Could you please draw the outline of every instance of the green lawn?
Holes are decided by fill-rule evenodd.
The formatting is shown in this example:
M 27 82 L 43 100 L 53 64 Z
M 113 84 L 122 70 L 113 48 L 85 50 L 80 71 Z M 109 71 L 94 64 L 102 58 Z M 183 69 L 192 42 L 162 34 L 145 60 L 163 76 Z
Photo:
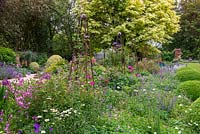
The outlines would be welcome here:
M 200 63 L 189 63 L 186 65 L 190 68 L 191 68 L 196 71 L 200 72 Z

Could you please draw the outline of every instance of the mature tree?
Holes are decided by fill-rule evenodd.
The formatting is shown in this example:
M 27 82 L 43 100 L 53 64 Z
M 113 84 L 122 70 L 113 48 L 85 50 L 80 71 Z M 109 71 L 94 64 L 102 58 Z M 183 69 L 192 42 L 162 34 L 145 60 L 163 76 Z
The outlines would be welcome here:
M 67 56 L 69 51 L 72 51 L 74 29 L 75 29 L 75 17 L 73 13 L 73 8 L 75 5 L 75 0 L 27 0 L 0 0 L 0 8 L 2 9 L 0 13 L 0 23 L 1 27 L 0 28 L 0 45 L 6 44 L 8 48 L 9 46 L 17 50 L 30 50 L 40 52 L 46 52 L 60 54 L 63 56 Z M 58 39 L 59 39 L 65 42 L 58 41 Z M 1 43 L 2 41 L 7 43 Z
M 168 47 L 169 50 L 173 50 L 175 48 L 181 48 L 183 52 L 183 57 L 186 58 L 192 57 L 195 58 L 200 58 L 200 0 L 182 0 L 180 4 L 180 7 L 178 11 L 181 15 L 181 19 L 180 23 L 181 29 L 176 35 L 175 33 L 174 39 L 170 45 Z
M 115 40 L 117 34 L 120 32 L 124 35 L 124 40 L 125 44 L 134 50 L 142 52 L 142 51 L 147 49 L 152 48 L 150 44 L 153 42 L 163 43 L 170 39 L 172 35 L 178 31 L 179 27 L 178 23 L 180 18 L 176 14 L 176 12 L 172 9 L 174 8 L 173 4 L 173 0 L 113 0 L 93 0 L 88 2 L 87 0 L 84 1 L 82 0 L 80 5 L 81 9 L 79 11 L 87 14 L 89 19 L 89 25 L 91 36 L 91 41 L 96 47 L 103 48 L 110 47 Z
M 48 20 L 48 8 L 47 4 L 48 0 L 35 0 L 37 1 L 29 0 L 6 0 L 5 3 L 4 9 L 0 14 L 0 23 L 1 27 L 0 29 L 0 33 L 9 44 L 9 47 L 15 48 L 17 50 L 25 50 L 29 49 L 37 51 L 41 51 L 43 49 L 47 48 L 48 30 L 49 32 L 47 24 Z

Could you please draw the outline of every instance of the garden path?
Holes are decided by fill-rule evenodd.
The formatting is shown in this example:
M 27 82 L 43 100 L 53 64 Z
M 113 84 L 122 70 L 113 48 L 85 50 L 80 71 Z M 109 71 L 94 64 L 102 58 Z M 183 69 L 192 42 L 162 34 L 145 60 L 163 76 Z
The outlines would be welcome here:
M 30 75 L 26 75 L 26 77 L 23 77 L 23 80 L 26 81 L 33 80 L 37 80 L 37 74 L 28 74 Z M 7 79 L 11 82 L 15 82 L 19 80 L 16 78 L 12 78 L 14 79 Z M 2 80 L 0 80 L 0 83 L 2 83 Z

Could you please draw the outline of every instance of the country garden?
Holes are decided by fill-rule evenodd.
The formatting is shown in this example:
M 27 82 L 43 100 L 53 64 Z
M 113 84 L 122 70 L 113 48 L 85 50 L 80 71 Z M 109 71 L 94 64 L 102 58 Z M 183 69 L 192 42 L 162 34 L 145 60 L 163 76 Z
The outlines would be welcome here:
M 149 0 L 46 0 L 0 0 L 0 7 L 0 123 L 0 134 L 122 134 L 199 134 L 200 128 L 200 34 L 199 28 L 200 24 L 200 1 Z

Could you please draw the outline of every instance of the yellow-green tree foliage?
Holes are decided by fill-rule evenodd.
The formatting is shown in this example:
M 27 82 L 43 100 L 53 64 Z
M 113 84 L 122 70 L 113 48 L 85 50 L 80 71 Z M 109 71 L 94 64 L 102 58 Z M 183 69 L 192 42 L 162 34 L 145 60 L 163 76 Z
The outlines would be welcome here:
M 77 8 L 80 14 L 83 13 L 87 14 L 88 17 L 89 27 L 91 37 L 91 41 L 96 47 L 103 48 L 109 47 L 113 43 L 114 39 L 118 32 L 124 33 L 125 37 L 125 41 L 128 46 L 134 50 L 141 51 L 140 49 L 146 49 L 150 46 L 150 42 L 154 42 L 163 43 L 167 41 L 175 33 L 179 30 L 179 18 L 174 10 L 174 0 L 94 0 L 90 1 L 84 0 L 80 0 Z

